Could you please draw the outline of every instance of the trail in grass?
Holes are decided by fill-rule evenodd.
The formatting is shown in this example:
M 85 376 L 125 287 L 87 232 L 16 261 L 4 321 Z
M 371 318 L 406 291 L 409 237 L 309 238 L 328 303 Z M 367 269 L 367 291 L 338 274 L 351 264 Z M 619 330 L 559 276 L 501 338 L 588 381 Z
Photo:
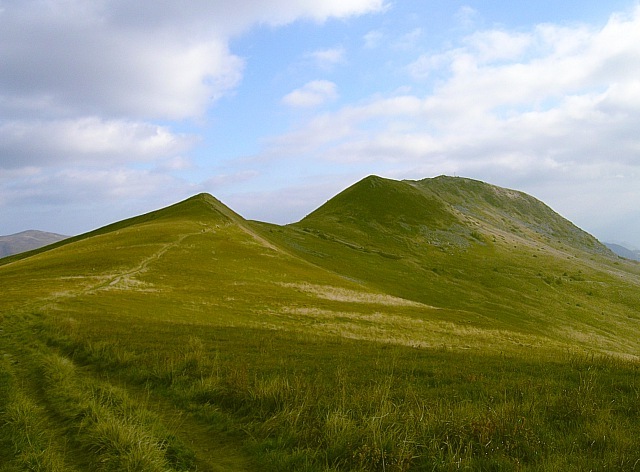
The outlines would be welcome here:
M 111 378 L 111 382 L 126 390 L 129 395 L 155 413 L 169 430 L 196 455 L 197 470 L 204 472 L 239 472 L 255 470 L 250 460 L 242 450 L 242 444 L 216 431 L 196 418 L 192 414 L 177 407 L 168 399 L 156 393 L 144 388 L 123 383 Z
M 247 457 L 241 450 L 239 444 L 235 444 L 227 438 L 223 438 L 209 427 L 196 420 L 189 414 L 176 409 L 169 401 L 157 398 L 153 399 L 154 410 L 162 419 L 165 424 L 173 426 L 176 435 L 196 454 L 196 463 L 199 470 L 207 472 L 230 472 L 235 471 L 239 472 L 253 470 Z
M 176 241 L 163 245 L 159 250 L 150 256 L 144 259 L 136 266 L 130 270 L 116 276 L 104 283 L 99 287 L 95 288 L 112 287 L 122 284 L 128 286 L 132 284 L 132 278 L 145 271 L 150 263 L 159 259 L 167 252 L 171 249 L 179 246 L 185 238 L 197 233 L 187 233 L 179 235 Z
M 28 416 L 23 414 L 25 423 L 8 422 L 0 401 L 0 421 L 5 422 L 0 439 L 0 470 L 4 459 L 17 467 L 32 467 L 21 459 L 21 452 L 9 445 L 24 436 L 24 444 L 29 446 L 30 453 L 39 457 L 52 458 L 66 470 L 90 470 L 96 465 L 95 446 L 88 446 L 81 436 L 86 426 L 81 427 L 74 415 L 68 414 L 61 405 L 61 392 L 53 392 L 43 376 L 44 360 L 56 357 L 73 365 L 73 361 L 39 337 L 38 319 L 28 315 L 16 315 L 10 319 L 0 317 L 0 371 L 13 382 L 8 387 L 13 403 L 20 401 L 20 405 L 31 405 Z M 68 379 L 73 383 L 75 393 L 83 395 L 93 389 L 108 391 L 110 385 L 122 392 L 121 398 L 130 398 L 135 409 L 131 413 L 148 411 L 155 415 L 168 431 L 195 455 L 195 470 L 207 472 L 222 472 L 256 470 L 243 450 L 240 442 L 212 429 L 189 413 L 178 408 L 168 399 L 155 392 L 150 392 L 142 387 L 128 385 L 113 376 L 102 373 L 90 364 L 74 368 L 75 380 Z M 105 410 L 105 414 L 119 416 L 119 412 Z M 105 403 L 104 408 L 111 408 Z
M 49 408 L 47 393 L 42 384 L 42 378 L 38 361 L 51 350 L 34 336 L 33 317 L 16 314 L 10 318 L 0 316 L 2 326 L 0 340 L 3 369 L 13 380 L 8 387 L 15 404 L 24 409 L 23 421 L 13 424 L 5 418 L 4 431 L 15 439 L 23 432 L 25 439 L 21 446 L 16 445 L 13 451 L 3 451 L 9 455 L 0 458 L 26 470 L 87 470 L 91 463 L 90 458 L 92 454 L 81 448 L 68 436 L 68 429 L 63 420 Z
M 154 291 L 154 289 L 145 287 L 146 284 L 136 279 L 137 276 L 145 272 L 151 263 L 157 261 L 165 254 L 172 249 L 179 247 L 185 239 L 191 236 L 198 235 L 203 231 L 208 232 L 215 232 L 214 228 L 206 227 L 202 231 L 179 234 L 175 240 L 162 245 L 159 249 L 150 255 L 144 258 L 134 266 L 115 273 L 107 273 L 95 276 L 77 275 L 78 279 L 96 280 L 83 288 L 75 291 L 69 291 L 65 290 L 56 292 L 46 299 L 53 301 L 63 298 L 72 298 L 93 293 L 100 290 L 119 289 L 132 289 Z

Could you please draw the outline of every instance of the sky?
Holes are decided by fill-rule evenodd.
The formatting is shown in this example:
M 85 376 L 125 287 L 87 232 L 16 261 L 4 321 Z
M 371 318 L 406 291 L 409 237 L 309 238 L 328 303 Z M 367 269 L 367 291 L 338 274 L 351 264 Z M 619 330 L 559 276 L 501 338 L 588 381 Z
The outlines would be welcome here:
M 417 180 L 445 174 L 469 177 L 531 194 L 600 240 L 640 248 L 640 3 L 636 0 L 583 0 L 579 2 L 480 0 L 233 0 L 91 0 L 0 0 L 0 235 L 31 229 L 74 235 L 183 200 L 200 192 L 209 192 L 246 218 L 281 224 L 297 221 L 345 188 L 368 175 Z

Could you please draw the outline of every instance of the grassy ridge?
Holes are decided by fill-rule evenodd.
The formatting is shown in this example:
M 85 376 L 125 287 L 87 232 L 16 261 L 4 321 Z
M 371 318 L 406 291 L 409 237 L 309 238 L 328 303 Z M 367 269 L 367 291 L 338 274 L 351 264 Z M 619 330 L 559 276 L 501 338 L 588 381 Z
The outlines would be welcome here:
M 0 300 L 0 422 L 0 470 L 393 470 L 632 470 L 639 462 L 640 399 L 638 377 L 640 283 L 638 266 L 611 258 L 568 222 L 551 218 L 532 200 L 526 200 L 507 222 L 510 192 L 463 181 L 447 204 L 444 197 L 456 180 L 437 179 L 437 184 L 396 182 L 373 177 L 361 182 L 296 225 L 278 226 L 246 221 L 209 196 L 200 195 L 169 208 L 122 222 L 48 250 L 3 262 L 0 273 L 4 296 Z
M 638 264 L 628 264 L 613 256 L 597 241 L 535 199 L 520 193 L 465 179 L 443 177 L 419 182 L 397 182 L 373 177 L 356 184 L 300 222 L 286 227 L 262 225 L 262 229 L 283 246 L 318 265 L 367 283 L 394 295 L 430 305 L 471 313 L 469 320 L 473 326 L 492 327 L 545 337 L 607 351 L 636 355 L 640 347 L 637 342 L 639 294 L 636 288 L 640 282 Z M 418 204 L 429 216 L 412 211 L 405 198 Z M 398 215 L 394 224 L 377 224 L 393 215 Z M 429 193 L 432 202 L 429 206 L 417 193 Z M 449 218 L 437 216 L 448 207 Z M 402 217 L 406 210 L 415 218 Z M 357 214 L 378 216 L 357 218 Z M 373 193 L 378 197 L 368 198 Z

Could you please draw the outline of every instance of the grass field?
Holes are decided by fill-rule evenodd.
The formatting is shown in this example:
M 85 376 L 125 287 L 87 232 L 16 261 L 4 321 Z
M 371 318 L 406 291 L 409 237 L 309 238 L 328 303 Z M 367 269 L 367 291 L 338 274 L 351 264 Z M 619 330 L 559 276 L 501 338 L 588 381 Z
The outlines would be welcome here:
M 424 182 L 408 187 L 382 180 L 364 181 L 382 194 L 358 186 L 298 224 L 282 227 L 244 220 L 210 197 L 202 195 L 170 208 L 122 222 L 49 249 L 0 260 L 0 459 L 0 471 L 36 470 L 175 471 L 296 470 L 309 471 L 500 470 L 640 470 L 640 265 L 610 257 L 591 238 L 527 200 L 518 204 L 516 216 L 507 221 L 506 196 L 471 187 L 458 188 L 471 210 L 425 200 Z M 406 215 L 377 210 L 379 202 L 388 202 L 386 209 L 403 209 Z M 436 190 L 442 195 L 450 183 L 440 181 Z

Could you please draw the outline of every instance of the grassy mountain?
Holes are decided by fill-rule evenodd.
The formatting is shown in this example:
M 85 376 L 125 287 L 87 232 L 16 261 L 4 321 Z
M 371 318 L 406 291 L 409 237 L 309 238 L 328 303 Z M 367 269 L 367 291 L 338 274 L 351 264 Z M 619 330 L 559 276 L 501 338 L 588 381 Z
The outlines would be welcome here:
M 521 192 L 502 188 L 470 179 L 443 176 L 419 181 L 395 181 L 374 176 L 370 176 L 354 185 L 302 220 L 299 224 L 321 228 L 333 227 L 337 222 L 342 230 L 358 228 L 365 233 L 378 236 L 382 233 L 414 234 L 414 240 L 420 244 L 463 246 L 473 239 L 480 240 L 484 237 L 520 242 L 524 244 L 540 243 L 552 247 L 570 247 L 582 251 L 611 255 L 604 245 L 559 215 L 537 199 Z
M 298 223 L 284 226 L 248 221 L 204 193 L 172 206 L 111 225 L 40 250 L 0 260 L 0 423 L 0 470 L 459 470 L 632 470 L 640 458 L 636 438 L 640 436 L 638 360 L 640 349 L 640 265 L 614 257 L 594 239 L 530 196 L 467 179 L 443 178 L 400 182 L 371 176 L 344 191 Z
M 68 236 L 34 230 L 30 230 L 7 236 L 0 236 L 0 258 L 19 253 L 28 251 L 46 246 L 67 238 Z
M 306 224 L 329 228 L 337 224 L 371 234 L 392 232 L 403 233 L 419 226 L 435 230 L 448 228 L 457 222 L 457 218 L 449 211 L 441 200 L 425 193 L 419 188 L 401 182 L 370 176 L 348 188 L 302 220 L 301 224 Z
M 283 228 L 271 227 L 273 237 L 290 251 L 320 266 L 404 299 L 456 311 L 449 319 L 485 329 L 506 329 L 523 334 L 534 334 L 558 341 L 599 347 L 614 352 L 627 343 L 629 353 L 637 352 L 639 346 L 627 329 L 627 319 L 634 318 L 639 299 L 632 289 L 638 278 L 621 268 L 617 258 L 593 237 L 582 231 L 537 200 L 521 193 L 466 179 L 442 177 L 415 182 L 398 182 L 371 176 L 349 188 L 298 223 Z M 621 284 L 626 287 L 623 296 L 612 296 Z M 605 308 L 609 316 L 601 316 Z

